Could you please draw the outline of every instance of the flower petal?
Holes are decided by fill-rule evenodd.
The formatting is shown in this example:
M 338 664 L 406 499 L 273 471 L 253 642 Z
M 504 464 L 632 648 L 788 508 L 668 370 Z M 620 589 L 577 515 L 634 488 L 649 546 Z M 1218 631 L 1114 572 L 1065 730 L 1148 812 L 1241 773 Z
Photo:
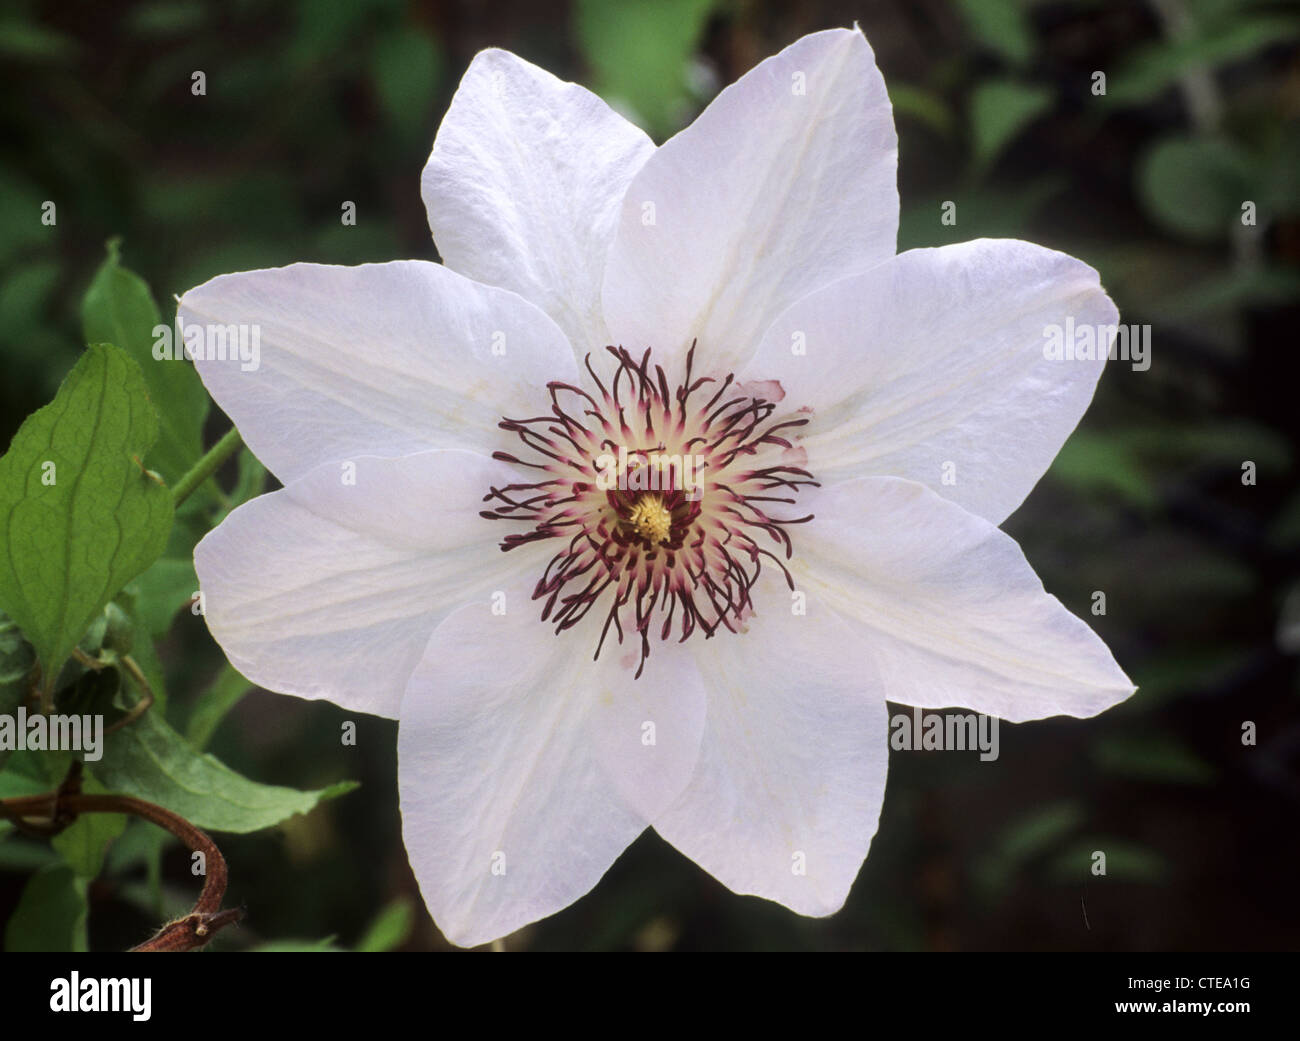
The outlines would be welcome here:
M 491 49 L 478 54 L 468 68 L 439 131 L 422 179 L 422 192 L 437 248 L 447 265 L 477 281 L 512 289 L 544 310 L 566 332 L 579 356 L 608 344 L 600 296 L 605 264 L 621 201 L 630 180 L 654 149 L 651 139 L 583 87 L 563 81 L 506 51 Z
M 811 469 L 824 484 L 868 475 L 892 475 L 918 481 L 997 524 L 1004 520 L 1022 501 L 1044 473 L 1089 404 L 1106 358 L 1094 360 L 1047 360 L 1044 328 L 1073 321 L 1076 327 L 1114 326 L 1119 317 L 1092 268 L 1062 253 L 1016 240 L 978 240 L 958 245 L 909 251 L 878 267 L 807 295 L 773 322 L 746 373 L 746 379 L 779 378 L 789 403 L 814 407 L 813 423 L 801 441 Z
M 869 45 L 858 30 L 829 30 L 804 37 L 727 87 L 693 123 L 651 155 L 628 189 L 609 261 L 604 293 L 607 322 L 614 339 L 634 351 L 650 345 L 668 357 L 698 338 L 704 371 L 727 371 L 751 352 L 774 317 L 803 295 L 845 274 L 867 269 L 895 254 L 899 207 L 896 185 L 897 142 L 889 99 Z
M 427 906 L 447 938 L 463 947 L 485 943 L 563 908 L 591 889 L 618 855 L 648 825 L 643 809 L 667 804 L 682 790 L 694 765 L 699 739 L 694 720 L 702 720 L 703 693 L 691 657 L 680 647 L 657 648 L 640 680 L 634 680 L 636 657 L 608 644 L 594 664 L 592 631 L 586 627 L 556 635 L 524 588 L 507 594 L 505 614 L 495 614 L 485 605 L 470 605 L 452 614 L 435 632 L 402 700 L 398 744 L 403 839 Z M 643 744 L 643 719 L 657 722 L 657 747 Z M 618 707 L 628 699 L 637 702 L 635 710 Z
M 856 637 L 877 661 L 888 700 L 923 707 L 963 706 L 1017 723 L 1059 714 L 1089 717 L 1129 697 L 1135 689 L 1100 638 L 1044 590 L 1016 542 L 989 522 L 916 483 L 895 478 L 863 478 L 808 494 L 808 506 L 815 516 L 802 533 L 791 568 L 800 589 L 807 590 L 810 605 L 821 600 L 852 622 Z
M 543 566 L 535 547 L 502 553 L 492 525 L 477 514 L 488 487 L 508 485 L 517 475 L 504 463 L 463 451 L 433 451 L 396 459 L 364 457 L 347 464 L 325 464 L 279 490 L 242 505 L 198 544 L 194 553 L 208 627 L 233 665 L 249 679 L 272 691 L 328 700 L 357 711 L 395 717 L 407 682 L 437 623 L 453 609 L 503 586 L 522 568 Z
M 408 261 L 347 267 L 308 264 L 223 275 L 187 292 L 180 301 L 178 322 L 212 328 L 244 325 L 257 332 L 260 345 L 254 365 L 224 356 L 196 358 L 197 367 L 210 393 L 236 424 L 250 449 L 285 483 L 321 464 L 366 454 L 395 456 L 436 448 L 462 448 L 489 453 L 503 438 L 496 425 L 503 415 L 535 414 L 546 381 L 576 379 L 577 370 L 566 338 L 544 314 L 512 292 L 477 284 L 437 264 Z
M 888 762 L 886 705 L 871 664 L 855 648 L 849 628 L 827 610 L 792 616 L 778 599 L 773 612 L 759 611 L 742 634 L 723 632 L 696 648 L 697 659 L 709 691 L 705 733 L 695 774 L 679 801 L 653 823 L 658 833 L 735 892 L 765 897 L 807 915 L 829 915 L 841 907 L 868 851 L 883 800 Z
M 687 785 L 697 763 L 705 722 L 707 695 L 696 662 L 686 649 L 675 643 L 656 643 L 640 679 L 633 679 L 641 655 L 633 639 L 622 646 L 607 644 L 595 666 L 586 656 L 576 682 L 596 687 L 587 723 L 593 747 L 612 787 L 648 824 L 676 800 Z M 577 632 L 563 634 L 559 640 L 577 640 L 585 655 L 586 642 Z

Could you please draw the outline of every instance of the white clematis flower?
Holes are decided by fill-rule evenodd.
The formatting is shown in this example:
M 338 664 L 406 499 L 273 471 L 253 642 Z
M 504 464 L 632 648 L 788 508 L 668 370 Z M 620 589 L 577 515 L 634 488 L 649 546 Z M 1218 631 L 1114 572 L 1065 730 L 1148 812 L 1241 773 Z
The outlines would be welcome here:
M 1134 691 L 1102 642 L 1043 588 L 1015 543 L 997 528 L 1040 478 L 1088 405 L 1105 361 L 1048 361 L 1042 348 L 1046 325 L 1113 326 L 1118 314 L 1088 265 L 1028 242 L 984 240 L 897 255 L 896 137 L 886 88 L 862 33 L 837 29 L 804 37 L 724 90 L 691 126 L 659 148 L 595 96 L 501 50 L 484 51 L 472 61 L 439 132 L 422 182 L 430 223 L 445 264 L 307 265 L 221 276 L 184 295 L 184 323 L 250 324 L 261 331 L 260 369 L 199 357 L 204 382 L 284 488 L 240 507 L 196 548 L 209 626 L 234 665 L 262 687 L 399 719 L 399 774 L 405 844 L 428 906 L 445 935 L 462 946 L 483 943 L 566 906 L 587 891 L 647 825 L 738 893 L 759 894 L 809 916 L 842 906 L 876 829 L 887 774 L 887 699 L 913 706 L 964 706 L 1013 721 L 1101 712 Z

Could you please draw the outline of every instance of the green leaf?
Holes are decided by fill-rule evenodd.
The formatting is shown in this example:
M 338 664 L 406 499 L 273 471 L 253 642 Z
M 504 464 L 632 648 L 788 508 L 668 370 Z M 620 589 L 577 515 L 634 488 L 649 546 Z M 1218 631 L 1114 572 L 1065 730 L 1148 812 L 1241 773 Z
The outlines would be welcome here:
M 1252 648 L 1211 645 L 1191 647 L 1185 645 L 1160 653 L 1148 653 L 1133 672 L 1133 679 L 1139 689 L 1137 694 L 1114 709 L 1119 714 L 1140 714 L 1179 698 L 1194 694 L 1199 691 L 1228 687 L 1232 677 L 1247 669 L 1254 652 Z
M 312 792 L 255 783 L 232 770 L 211 755 L 200 753 L 156 712 L 148 711 L 132 724 L 106 737 L 103 759 L 89 765 L 95 777 L 109 789 L 154 802 L 182 816 L 198 827 L 237 833 L 255 832 L 312 809 L 319 803 L 356 788 L 356 782 L 343 782 Z
M 413 909 L 410 901 L 404 898 L 400 898 L 391 903 L 380 912 L 355 947 L 358 952 L 385 952 L 393 950 L 404 942 L 409 933 L 413 920 Z
M 1196 240 L 1209 240 L 1227 236 L 1234 222 L 1240 222 L 1242 202 L 1252 198 L 1250 162 L 1234 143 L 1222 138 L 1177 136 L 1164 139 L 1150 150 L 1140 165 L 1138 183 L 1141 198 L 1148 213 L 1158 222 L 1174 233 Z
M 952 134 L 954 123 L 953 113 L 941 95 L 923 87 L 896 81 L 888 85 L 888 93 L 896 117 L 909 116 L 928 126 L 944 138 Z
M 61 33 L 37 24 L 21 21 L 9 15 L 0 25 L 0 55 L 6 62 L 39 61 L 65 62 L 76 57 L 80 47 L 75 40 Z
M 108 845 L 124 831 L 128 819 L 124 814 L 84 813 L 71 825 L 50 841 L 78 877 L 89 880 L 99 876 Z M 83 791 L 89 794 L 104 794 L 108 791 L 90 777 L 83 780 Z
M 0 288 L 0 319 L 6 334 L 6 367 L 23 365 L 38 369 L 48 365 L 49 353 L 42 341 L 42 334 L 48 332 L 50 304 L 55 295 L 62 272 L 57 263 L 32 259 L 11 266 Z
M 405 24 L 393 28 L 375 38 L 371 59 L 371 74 L 387 118 L 399 133 L 408 138 L 425 135 L 435 121 L 438 87 L 443 71 L 443 57 L 434 40 L 425 33 Z
M 250 451 L 244 449 L 238 456 L 236 484 L 215 514 L 209 509 L 192 510 L 189 506 L 197 500 L 197 495 L 188 500 L 177 515 L 164 554 L 132 584 L 137 617 L 149 633 L 159 637 L 169 630 L 178 612 L 188 605 L 199 587 L 193 564 L 193 548 L 204 533 L 214 527 L 237 506 L 262 493 L 268 472 Z M 205 481 L 200 487 L 211 490 L 212 485 Z
M 990 850 L 976 863 L 973 876 L 977 891 L 987 901 L 996 901 L 1004 896 L 1020 871 L 1031 861 L 1060 845 L 1070 833 L 1079 827 L 1085 816 L 1079 804 L 1060 800 L 1010 823 L 993 841 Z
M 107 870 L 117 876 L 133 874 L 140 869 L 144 869 L 145 879 L 139 887 L 130 890 L 132 897 L 127 897 L 129 882 L 123 885 L 123 898 L 136 898 L 138 905 L 152 917 L 159 918 L 167 917 L 162 886 L 162 857 L 165 849 L 178 841 L 168 832 L 142 819 L 133 817 L 128 819 L 124 833 L 108 849 L 106 858 Z
M 72 762 L 72 754 L 65 751 L 41 751 L 26 749 L 13 753 L 0 776 L 0 798 L 43 794 L 59 786 L 65 777 Z
M 645 128 L 663 137 L 682 126 L 691 95 L 688 64 L 715 0 L 660 0 L 652 5 L 635 0 L 579 0 L 574 9 L 576 33 L 585 58 L 594 70 L 594 89 L 608 101 L 644 122 Z
M 1042 810 L 1031 813 L 1015 821 L 1002 835 L 996 847 L 1006 864 L 1013 867 L 1024 863 L 1056 843 L 1060 838 L 1080 825 L 1084 818 L 1083 810 L 1075 803 L 1067 801 L 1050 804 Z
M 88 912 L 86 880 L 77 877 L 71 868 L 61 863 L 41 869 L 30 878 L 5 929 L 5 949 L 9 952 L 83 952 L 88 950 L 86 921 Z
M 1105 498 L 1117 498 L 1144 510 L 1153 509 L 1159 500 L 1156 484 L 1124 436 L 1077 430 L 1065 444 L 1048 471 L 1049 478 L 1083 494 L 1093 494 Z
M 254 688 L 253 684 L 227 663 L 211 686 L 197 701 L 185 728 L 188 740 L 198 749 L 205 747 L 222 719 L 244 696 Z
M 1159 302 L 1162 309 L 1187 319 L 1250 308 L 1267 308 L 1285 306 L 1300 298 L 1300 271 L 1279 264 L 1271 266 L 1252 266 L 1216 272 L 1208 277 L 1183 286 Z
M 1178 425 L 1168 422 L 1150 427 L 1131 427 L 1135 439 L 1151 448 L 1143 448 L 1158 462 L 1175 464 L 1180 462 L 1197 466 L 1226 466 L 1236 470 L 1242 460 L 1253 460 L 1263 470 L 1284 471 L 1290 467 L 1293 453 L 1291 443 L 1284 433 L 1246 419 L 1236 420 L 1204 420 L 1193 425 Z
M 167 632 L 178 612 L 191 603 L 194 594 L 199 587 L 192 559 L 162 557 L 136 579 L 133 586 L 138 618 L 147 633 L 158 636 Z
M 18 625 L 35 648 L 47 689 L 51 689 L 58 670 L 89 625 L 117 592 L 158 557 L 166 543 L 173 516 L 172 498 L 166 489 L 144 470 L 140 461 L 157 436 L 158 421 L 149 403 L 140 370 L 123 351 L 107 343 L 90 347 L 65 380 L 53 402 L 27 418 L 0 462 L 0 606 Z
M 237 472 L 236 483 L 229 496 L 229 505 L 232 510 L 247 501 L 263 493 L 268 472 L 265 467 L 252 452 L 245 448 L 240 452 L 237 462 Z
M 189 36 L 201 31 L 212 12 L 199 0 L 159 0 L 134 7 L 124 19 L 134 36 Z
M 133 636 L 131 655 L 153 693 L 155 700 L 152 711 L 158 711 L 165 719 L 168 705 L 165 673 L 151 636 L 144 628 L 143 623 L 137 620 Z M 135 704 L 143 694 L 134 680 L 120 664 L 116 669 L 119 679 L 120 689 L 125 689 L 128 693 L 124 698 L 120 693 L 115 703 L 117 707 L 126 709 Z
M 1050 107 L 1053 93 L 1048 87 L 1024 84 L 1009 80 L 995 80 L 982 83 L 976 87 L 971 104 L 971 117 L 974 157 L 977 168 L 987 169 L 1026 126 Z
M 35 660 L 35 653 L 11 619 L 0 610 L 0 714 L 12 716 L 27 695 L 30 676 Z M 0 770 L 11 754 L 11 750 L 0 749 Z
M 135 605 L 135 613 L 147 632 L 159 637 L 169 630 L 179 612 L 189 605 L 199 586 L 193 563 L 193 549 L 200 538 L 228 515 L 230 511 L 262 492 L 268 472 L 250 451 L 243 449 L 238 456 L 236 485 L 227 497 L 215 491 L 221 507 L 213 511 L 210 503 L 196 505 L 201 497 L 197 494 L 188 499 L 177 513 L 164 554 L 130 586 Z M 196 491 L 214 495 L 215 485 L 205 480 Z
M 12 256 L 24 250 L 36 250 L 49 241 L 50 228 L 41 224 L 40 217 L 45 194 L 30 182 L 20 178 L 13 170 L 0 168 L 0 261 L 9 261 Z M 6 273 L 6 282 L 23 269 L 16 266 Z M 0 40 L 5 37 L 0 31 Z
M 364 3 L 336 3 L 322 4 L 317 0 L 296 0 L 297 13 L 290 45 L 284 53 L 284 60 L 289 67 L 294 69 L 341 55 L 345 59 L 354 52 L 353 42 L 366 30 L 366 23 L 372 16 L 372 7 Z
M 28 876 L 36 871 L 49 866 L 63 864 L 62 860 L 46 841 L 34 839 L 20 833 L 9 822 L 0 822 L 0 871 Z
M 153 354 L 154 328 L 163 324 L 160 313 L 145 281 L 119 263 L 119 240 L 108 242 L 108 256 L 92 281 L 82 304 L 83 331 L 87 343 L 112 343 L 123 349 L 140 365 L 150 397 L 160 418 L 161 438 L 150 458 L 150 466 L 159 472 L 168 484 L 174 484 L 202 454 L 202 431 L 210 400 L 192 363 L 183 357 L 179 360 L 156 360 Z
M 1213 782 L 1218 772 L 1176 737 L 1151 734 L 1118 736 L 1111 737 L 1097 743 L 1093 750 L 1093 756 L 1101 770 L 1147 781 L 1172 784 L 1205 785 Z
M 910 203 L 900 214 L 899 249 L 944 245 L 982 237 L 1016 237 L 1043 207 L 1070 188 L 1070 179 L 1059 175 L 1048 175 L 1003 188 L 984 182 L 977 186 L 925 201 Z M 939 219 L 942 203 L 953 201 L 956 207 L 956 224 L 944 226 Z
M 1234 21 L 1204 26 L 1195 34 L 1179 40 L 1166 40 L 1134 50 L 1109 82 L 1105 101 L 1116 106 L 1146 102 L 1174 84 L 1183 75 L 1192 71 L 1212 72 L 1220 66 L 1247 57 L 1259 49 L 1300 36 L 1300 20 L 1292 15 L 1273 15 L 1243 18 L 1233 14 Z
M 1012 64 L 1018 65 L 1026 63 L 1032 57 L 1034 40 L 1029 21 L 1020 0 L 958 0 L 958 8 L 972 35 L 984 46 Z
M 1104 884 L 1105 878 L 1120 882 L 1158 883 L 1168 877 L 1168 864 L 1158 852 L 1132 842 L 1111 837 L 1096 837 L 1090 840 L 1079 841 L 1053 859 L 1047 868 L 1047 876 L 1057 883 L 1071 883 L 1086 879 L 1096 884 Z M 1104 852 L 1106 872 L 1104 878 L 1091 876 L 1096 852 Z

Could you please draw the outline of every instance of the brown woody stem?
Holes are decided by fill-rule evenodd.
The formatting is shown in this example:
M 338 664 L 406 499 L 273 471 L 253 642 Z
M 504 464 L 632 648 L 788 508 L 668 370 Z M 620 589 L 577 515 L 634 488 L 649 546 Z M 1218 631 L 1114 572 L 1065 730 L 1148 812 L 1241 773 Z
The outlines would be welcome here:
M 204 854 L 205 881 L 193 910 L 181 918 L 166 924 L 151 938 L 130 950 L 140 952 L 193 950 L 204 946 L 219 929 L 238 921 L 244 916 L 241 909 L 221 910 L 228 880 L 227 865 L 217 846 L 207 834 L 182 817 L 157 805 L 131 796 L 114 794 L 87 794 L 80 791 L 79 771 L 73 769 L 58 790 L 38 795 L 0 799 L 0 816 L 9 818 L 23 829 L 46 835 L 55 834 L 71 824 L 79 813 L 124 813 L 142 818 L 166 830 L 192 850 Z

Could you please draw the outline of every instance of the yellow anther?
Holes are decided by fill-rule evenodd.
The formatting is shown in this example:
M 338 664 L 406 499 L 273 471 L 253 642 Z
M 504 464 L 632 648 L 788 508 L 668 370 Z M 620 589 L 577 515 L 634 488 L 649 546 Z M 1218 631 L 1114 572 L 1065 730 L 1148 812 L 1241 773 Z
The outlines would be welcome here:
M 655 545 L 665 542 L 671 533 L 672 519 L 670 511 L 665 507 L 660 496 L 652 493 L 641 494 L 625 521 L 634 533 Z

